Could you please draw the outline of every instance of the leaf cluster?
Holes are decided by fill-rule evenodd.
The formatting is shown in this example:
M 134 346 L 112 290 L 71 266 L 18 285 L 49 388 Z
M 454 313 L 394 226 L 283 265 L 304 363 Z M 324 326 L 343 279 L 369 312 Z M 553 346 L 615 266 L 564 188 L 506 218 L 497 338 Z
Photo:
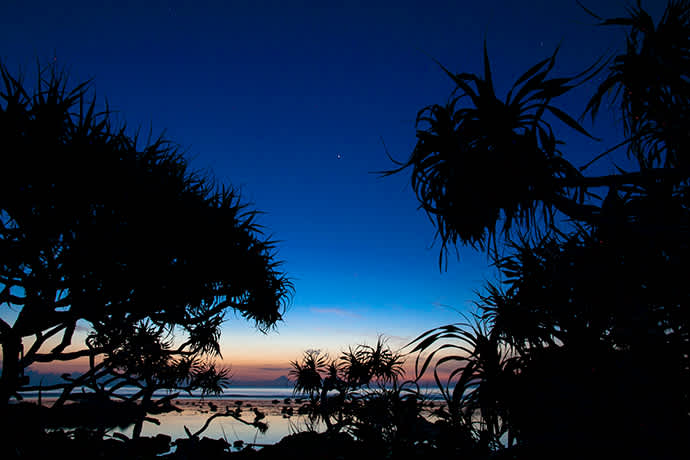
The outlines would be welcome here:
M 484 45 L 484 77 L 469 73 L 453 73 L 439 64 L 457 86 L 445 105 L 434 104 L 423 109 L 417 115 L 417 143 L 409 159 L 397 168 L 383 174 L 388 175 L 412 168 L 412 184 L 420 204 L 434 223 L 444 251 L 450 245 L 461 243 L 483 248 L 488 240 L 494 237 L 499 220 L 503 220 L 503 231 L 507 232 L 514 223 L 534 223 L 540 207 L 548 213 L 550 204 L 564 194 L 562 182 L 576 179 L 580 172 L 563 158 L 558 147 L 563 143 L 556 138 L 551 124 L 543 115 L 549 114 L 584 135 L 591 137 L 579 123 L 552 103 L 554 99 L 593 77 L 600 69 L 596 63 L 585 71 L 572 77 L 551 78 L 549 74 L 555 65 L 557 52 L 534 65 L 516 80 L 504 100 L 500 100 L 495 93 L 489 57 Z
M 317 350 L 307 350 L 300 360 L 292 361 L 290 375 L 294 383 L 294 394 L 309 394 L 310 401 L 309 414 L 324 421 L 329 431 L 336 432 L 344 428 L 354 431 L 371 428 L 374 415 L 371 411 L 374 406 L 384 408 L 388 411 L 392 406 L 383 402 L 401 397 L 402 386 L 398 385 L 399 378 L 404 374 L 402 356 L 388 347 L 384 338 L 380 336 L 375 345 L 360 344 L 345 351 L 335 360 Z M 373 411 L 383 418 L 392 417 L 391 413 L 384 414 Z M 364 422 L 365 417 L 372 423 Z

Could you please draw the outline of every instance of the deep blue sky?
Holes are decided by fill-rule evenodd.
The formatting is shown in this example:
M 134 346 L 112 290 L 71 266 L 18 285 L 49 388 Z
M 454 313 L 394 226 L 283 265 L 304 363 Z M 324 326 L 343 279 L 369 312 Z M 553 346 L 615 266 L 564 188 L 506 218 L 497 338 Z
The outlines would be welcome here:
M 235 365 L 238 376 L 251 374 L 250 365 L 276 369 L 270 376 L 285 373 L 286 363 L 307 348 L 324 348 L 334 353 L 349 344 L 375 340 L 376 333 L 391 335 L 395 346 L 431 327 L 461 320 L 454 309 L 467 312 L 485 280 L 493 277 L 485 256 L 463 247 L 459 261 L 450 260 L 447 272 L 438 271 L 438 246 L 431 247 L 435 230 L 418 207 L 406 173 L 385 179 L 369 172 L 392 168 L 381 139 L 395 158 L 406 159 L 415 144 L 415 115 L 425 105 L 444 102 L 454 86 L 430 57 L 454 71 L 481 72 L 482 39 L 486 38 L 499 94 L 503 94 L 521 73 L 563 43 L 554 75 L 571 75 L 591 64 L 599 55 L 623 46 L 623 30 L 597 27 L 573 0 L 338 2 L 249 1 L 187 2 L 106 1 L 102 2 L 4 0 L 0 6 L 0 57 L 13 72 L 22 69 L 30 80 L 37 60 L 66 67 L 75 83 L 93 77 L 96 92 L 130 126 L 165 134 L 188 151 L 194 168 L 208 170 L 222 182 L 240 187 L 246 200 L 265 213 L 259 220 L 280 243 L 279 256 L 297 288 L 293 303 L 278 331 L 265 338 L 237 319 L 228 322 L 224 339 L 225 359 Z M 606 138 L 598 145 L 555 123 L 556 132 L 568 143 L 562 150 L 579 165 L 614 143 L 618 135 L 611 120 L 603 119 L 593 132 Z M 614 0 L 583 1 L 603 17 L 623 15 L 625 2 Z M 564 97 L 559 105 L 576 116 L 582 112 L 587 91 Z M 657 15 L 663 2 L 643 2 Z M 607 160 L 600 167 L 611 168 Z

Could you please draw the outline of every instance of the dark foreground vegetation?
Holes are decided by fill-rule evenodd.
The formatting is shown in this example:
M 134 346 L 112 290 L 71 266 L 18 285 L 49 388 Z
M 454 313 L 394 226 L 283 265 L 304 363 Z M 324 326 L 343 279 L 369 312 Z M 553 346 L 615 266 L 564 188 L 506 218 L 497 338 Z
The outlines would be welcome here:
M 112 112 L 97 110 L 95 97 L 89 100 L 88 81 L 68 90 L 66 76 L 53 65 L 40 69 L 34 92 L 0 63 L 0 133 L 4 176 L 0 184 L 0 304 L 6 309 L 0 323 L 0 343 L 2 347 L 2 374 L 0 378 L 0 414 L 3 421 L 13 420 L 0 431 L 0 446 L 20 456 L 53 436 L 44 433 L 51 426 L 71 426 L 78 419 L 91 438 L 102 438 L 110 427 L 134 424 L 133 440 L 138 443 L 144 422 L 155 422 L 152 416 L 166 410 L 180 392 L 220 393 L 228 381 L 228 370 L 217 367 L 213 360 L 220 355 L 220 327 L 227 313 L 234 311 L 264 331 L 276 326 L 291 296 L 292 284 L 279 267 L 272 241 L 264 238 L 254 222 L 255 212 L 247 208 L 234 189 L 216 184 L 212 178 L 190 170 L 187 161 L 174 145 L 162 138 L 142 140 L 114 123 Z M 62 383 L 46 386 L 30 380 L 24 371 L 33 364 L 77 361 L 88 362 L 88 370 L 79 376 L 64 374 Z M 61 394 L 49 411 L 35 411 L 20 402 L 22 391 L 60 390 Z M 170 390 L 166 397 L 153 397 L 158 390 Z M 121 391 L 124 387 L 135 388 L 134 394 Z
M 442 246 L 440 264 L 460 244 L 487 251 L 501 274 L 500 281 L 488 284 L 479 296 L 476 313 L 464 321 L 425 332 L 408 346 L 417 363 L 415 381 L 399 383 L 401 356 L 380 343 L 352 348 L 333 360 L 312 350 L 293 363 L 296 390 L 309 394 L 308 414 L 326 424 L 326 433 L 307 432 L 286 437 L 275 446 L 231 452 L 227 443 L 193 434 L 177 442 L 173 458 L 505 458 L 689 458 L 690 381 L 687 266 L 690 261 L 690 17 L 689 1 L 671 1 L 657 25 L 638 3 L 623 18 L 603 19 L 588 11 L 603 26 L 624 27 L 628 33 L 623 51 L 570 78 L 550 77 L 557 53 L 527 69 L 503 100 L 496 96 L 486 47 L 483 76 L 446 71 L 457 87 L 446 104 L 429 106 L 418 114 L 418 142 L 409 160 L 387 175 L 410 170 L 419 202 L 435 223 Z M 121 130 L 112 130 L 107 113 L 96 114 L 92 104 L 83 106 L 84 86 L 68 93 L 54 72 L 31 98 L 3 66 L 2 140 L 5 178 L 0 184 L 1 301 L 21 308 L 15 324 L 0 322 L 3 359 L 0 408 L 11 425 L 2 429 L 4 458 L 45 456 L 62 452 L 76 457 L 147 458 L 170 451 L 169 437 L 141 438 L 141 424 L 175 398 L 152 399 L 153 389 L 221 391 L 226 375 L 206 359 L 218 353 L 218 326 L 226 309 L 235 309 L 264 329 L 276 323 L 291 286 L 273 262 L 270 242 L 262 241 L 234 194 L 187 172 L 184 161 L 160 140 L 141 149 Z M 580 123 L 606 106 L 618 111 L 626 139 L 577 167 L 563 155 L 554 125 L 590 136 Z M 82 376 L 66 380 L 58 406 L 49 409 L 8 402 L 22 390 L 39 388 L 21 376 L 28 364 L 88 356 L 92 368 Z M 89 387 L 113 420 L 91 423 L 81 414 L 79 429 L 54 431 L 50 426 L 67 426 L 68 413 L 85 404 L 72 394 L 76 387 Z M 558 96 L 602 76 L 579 121 L 555 106 Z M 425 402 L 415 382 L 430 374 L 435 378 L 446 405 L 424 418 Z M 65 352 L 81 319 L 93 329 L 82 351 Z M 119 423 L 136 423 L 133 439 L 105 437 Z M 621 165 L 616 174 L 592 174 L 605 159 Z M 115 391 L 125 384 L 141 388 L 135 396 L 123 398 Z M 41 344 L 56 335 L 60 343 L 47 353 L 40 353 Z M 117 171 L 116 182 L 109 182 L 107 171 Z M 87 164 L 91 174 L 74 173 Z M 219 225 L 220 235 L 205 233 Z M 173 330 L 185 338 L 173 342 Z

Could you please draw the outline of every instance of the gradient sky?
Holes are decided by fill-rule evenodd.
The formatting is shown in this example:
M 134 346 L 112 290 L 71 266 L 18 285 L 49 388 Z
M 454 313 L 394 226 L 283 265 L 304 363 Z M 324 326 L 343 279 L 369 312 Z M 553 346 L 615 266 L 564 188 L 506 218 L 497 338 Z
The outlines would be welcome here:
M 292 304 L 276 331 L 265 336 L 230 314 L 222 338 L 224 360 L 233 366 L 236 379 L 271 378 L 287 374 L 288 362 L 310 347 L 336 353 L 348 345 L 375 341 L 378 333 L 388 335 L 394 347 L 433 327 L 462 320 L 458 313 L 470 311 L 476 290 L 494 276 L 485 255 L 461 247 L 459 261 L 450 258 L 447 272 L 438 271 L 438 245 L 432 247 L 434 228 L 418 207 L 406 173 L 384 179 L 370 172 L 392 168 L 382 141 L 395 159 L 406 159 L 415 145 L 415 115 L 424 106 L 445 101 L 454 86 L 432 58 L 454 71 L 482 72 L 482 41 L 486 39 L 498 93 L 503 95 L 522 72 L 562 44 L 554 75 L 573 75 L 624 43 L 622 29 L 596 27 L 574 0 L 397 1 L 393 2 L 200 1 L 188 2 L 105 1 L 101 2 L 4 0 L 0 5 L 0 57 L 12 72 L 22 69 L 30 82 L 37 61 L 65 66 L 74 83 L 93 77 L 97 96 L 108 103 L 130 127 L 165 134 L 188 152 L 194 168 L 210 171 L 221 182 L 241 188 L 244 198 L 264 213 L 259 220 L 279 243 L 279 256 L 297 288 Z M 567 144 L 562 150 L 578 165 L 615 143 L 621 134 L 610 116 L 591 130 L 606 140 L 597 144 L 555 123 L 556 132 Z M 623 15 L 625 2 L 613 0 L 583 1 L 585 5 L 604 17 Z M 558 105 L 576 116 L 584 110 L 588 89 L 564 96 Z M 642 3 L 658 16 L 664 1 Z M 612 168 L 608 159 L 597 167 Z

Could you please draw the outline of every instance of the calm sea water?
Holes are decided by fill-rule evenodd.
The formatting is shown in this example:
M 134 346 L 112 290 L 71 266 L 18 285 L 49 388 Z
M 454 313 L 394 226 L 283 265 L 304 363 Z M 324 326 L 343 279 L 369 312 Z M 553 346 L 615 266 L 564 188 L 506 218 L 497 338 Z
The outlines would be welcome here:
M 323 430 L 324 426 L 311 424 L 307 416 L 297 414 L 297 410 L 304 402 L 299 399 L 299 395 L 293 395 L 292 388 L 233 387 L 226 389 L 222 396 L 209 396 L 201 398 L 197 395 L 180 397 L 173 403 L 183 411 L 157 415 L 160 425 L 145 423 L 142 433 L 147 436 L 154 436 L 159 433 L 168 434 L 174 439 L 187 437 L 185 426 L 193 433 L 201 429 L 208 419 L 216 413 L 224 413 L 229 409 L 233 410 L 239 406 L 242 410 L 241 417 L 247 421 L 253 421 L 255 417 L 253 410 L 257 409 L 266 416 L 261 421 L 268 425 L 268 430 L 264 433 L 231 417 L 219 417 L 213 420 L 201 436 L 206 436 L 214 439 L 223 438 L 231 444 L 239 440 L 253 444 L 274 444 L 287 435 L 308 429 Z M 283 413 L 286 408 L 292 408 L 293 416 Z M 132 428 L 122 432 L 129 436 Z
M 294 395 L 290 387 L 232 387 L 225 390 L 224 394 L 220 396 L 181 395 L 173 402 L 181 411 L 152 416 L 159 421 L 159 425 L 148 422 L 144 423 L 142 436 L 154 436 L 160 433 L 169 435 L 174 439 L 187 437 L 185 426 L 192 434 L 200 430 L 209 418 L 215 414 L 223 414 L 240 406 L 242 419 L 252 422 L 255 416 L 254 409 L 258 410 L 266 416 L 261 421 L 268 425 L 268 430 L 264 433 L 231 417 L 216 417 L 201 435 L 215 439 L 221 438 L 231 443 L 242 440 L 245 444 L 273 444 L 290 434 L 311 429 L 321 432 L 326 428 L 321 424 L 313 424 L 307 416 L 297 414 L 297 410 L 305 401 L 300 399 L 300 395 Z M 49 405 L 59 394 L 45 391 L 42 395 L 43 403 Z M 115 429 L 108 434 L 118 432 L 131 437 L 132 427 L 125 429 Z M 24 393 L 26 400 L 37 400 L 38 393 Z M 431 390 L 425 393 L 431 399 L 438 399 L 438 393 Z M 293 416 L 286 413 L 288 408 L 292 408 Z M 167 394 L 162 392 L 159 396 Z
M 215 439 L 221 438 L 231 443 L 240 440 L 247 444 L 273 444 L 289 434 L 310 429 L 323 432 L 324 426 L 311 423 L 306 416 L 297 414 L 297 409 L 301 404 L 292 400 L 288 403 L 282 400 L 275 404 L 271 398 L 254 399 L 245 393 L 242 397 L 236 398 L 227 397 L 198 399 L 190 398 L 182 398 L 177 400 L 175 404 L 182 412 L 171 412 L 155 416 L 161 424 L 145 423 L 142 434 L 146 436 L 154 436 L 159 433 L 168 434 L 174 439 L 187 437 L 185 426 L 192 433 L 197 433 L 212 415 L 226 413 L 228 408 L 233 410 L 237 407 L 237 403 L 241 402 L 241 418 L 249 422 L 253 421 L 255 417 L 254 408 L 264 414 L 262 421 L 268 425 L 268 430 L 264 433 L 231 417 L 218 417 L 211 421 L 210 426 L 200 435 Z M 293 415 L 283 414 L 283 408 L 293 407 Z M 119 432 L 131 436 L 132 427 Z M 282 396 L 278 393 L 271 393 L 271 397 Z
M 283 399 L 289 397 L 294 397 L 292 387 L 231 387 L 225 389 L 222 395 L 218 396 L 206 396 L 205 399 L 223 399 L 232 398 L 239 399 L 274 398 Z M 126 395 L 136 393 L 137 389 L 133 387 L 124 387 L 117 391 L 120 394 Z M 43 391 L 41 395 L 45 398 L 58 397 L 61 392 L 56 390 L 50 391 Z M 198 398 L 202 396 L 199 392 L 192 392 L 191 396 L 186 393 L 181 393 L 178 399 L 191 398 Z M 38 391 L 31 392 L 22 392 L 23 396 L 30 399 L 34 399 L 38 397 Z M 76 388 L 72 394 L 79 394 L 80 392 L 90 392 L 90 390 Z M 164 391 L 159 391 L 154 394 L 162 396 L 170 393 Z

